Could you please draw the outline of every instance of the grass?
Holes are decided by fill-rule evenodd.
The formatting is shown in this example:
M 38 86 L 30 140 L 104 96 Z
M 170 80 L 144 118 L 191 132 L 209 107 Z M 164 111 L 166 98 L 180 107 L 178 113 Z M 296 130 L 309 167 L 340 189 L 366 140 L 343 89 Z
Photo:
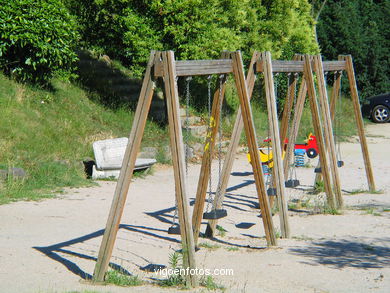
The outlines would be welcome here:
M 218 232 L 218 236 L 224 237 L 226 234 L 227 230 L 225 230 L 222 226 L 218 225 L 217 224 L 216 228 Z
M 8 169 L 14 167 L 23 168 L 28 174 L 27 178 L 21 180 L 10 177 L 0 183 L 0 204 L 18 200 L 36 200 L 49 197 L 66 187 L 87 186 L 93 183 L 85 178 L 82 161 L 87 158 L 93 157 L 92 143 L 97 140 L 126 136 L 129 134 L 134 114 L 129 109 L 121 108 L 115 110 L 109 109 L 89 99 L 89 94 L 76 85 L 56 79 L 52 83 L 53 89 L 49 91 L 17 83 L 0 74 L 0 169 Z M 143 140 L 143 145 L 161 148 L 168 143 L 167 129 L 152 122 L 148 122 Z M 162 161 L 164 156 L 160 155 L 158 159 Z
M 124 287 L 139 286 L 143 284 L 143 283 L 142 279 L 141 281 L 138 276 L 133 276 L 122 273 L 123 272 L 112 270 L 114 271 L 108 271 L 105 276 L 105 283 L 108 284 L 113 284 L 115 285 Z
M 24 168 L 28 175 L 26 179 L 8 178 L 0 182 L 0 204 L 21 200 L 37 200 L 53 196 L 67 187 L 90 186 L 93 182 L 85 178 L 82 160 L 93 157 L 91 144 L 97 140 L 124 136 L 128 136 L 133 121 L 134 113 L 123 106 L 114 109 L 99 105 L 98 91 L 84 90 L 74 84 L 57 79 L 53 79 L 51 91 L 16 83 L 0 73 L 0 169 L 8 169 L 14 167 Z M 143 146 L 156 147 L 158 150 L 156 158 L 159 163 L 171 163 L 164 149 L 169 143 L 168 129 L 148 120 L 142 142 Z M 343 98 L 341 104 L 336 114 L 336 121 L 341 121 L 337 129 L 338 135 L 345 137 L 357 134 L 350 99 Z M 269 135 L 267 117 L 264 101 L 255 96 L 252 103 L 252 110 L 257 136 L 260 142 Z M 227 99 L 231 107 L 230 111 L 225 111 L 222 121 L 223 131 L 225 138 L 229 138 L 233 128 L 235 115 L 234 111 L 238 105 L 234 85 L 229 84 Z M 307 105 L 304 110 L 299 131 L 298 140 L 303 140 L 309 132 L 313 132 L 310 110 Z M 114 65 L 126 75 L 132 74 L 115 62 Z M 245 144 L 245 136 L 243 132 L 241 142 Z M 205 116 L 205 111 L 196 115 Z M 190 137 L 190 141 L 197 141 Z
M 177 287 L 181 289 L 187 289 L 184 276 L 177 274 L 170 274 L 167 279 L 159 280 L 158 285 L 165 287 Z M 217 291 L 215 290 L 225 291 L 225 287 L 216 283 L 212 277 L 213 276 L 204 276 L 200 278 L 199 285 L 204 287 L 208 290 Z M 169 265 L 172 270 L 179 269 L 183 268 L 182 259 L 182 254 L 177 252 L 173 252 L 169 257 Z
M 225 287 L 221 285 L 216 283 L 212 276 L 208 276 L 203 278 L 200 281 L 200 285 L 211 291 L 211 290 L 214 291 L 219 290 L 223 292 L 227 289 Z
M 221 246 L 217 244 L 212 244 L 205 242 L 200 243 L 198 246 L 200 248 L 205 248 L 211 250 L 215 250 L 221 248 Z
M 229 251 L 237 251 L 240 249 L 237 247 L 229 246 L 231 247 L 227 247 L 226 250 Z

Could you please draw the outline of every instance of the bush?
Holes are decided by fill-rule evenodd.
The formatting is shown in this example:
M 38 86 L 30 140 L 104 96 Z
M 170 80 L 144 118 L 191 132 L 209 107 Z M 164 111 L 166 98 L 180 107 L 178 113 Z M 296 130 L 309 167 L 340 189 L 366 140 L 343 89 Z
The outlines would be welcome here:
M 390 85 L 390 25 L 388 19 L 390 12 L 390 1 L 344 0 L 340 1 L 330 0 L 326 5 L 320 17 L 318 25 L 318 37 L 322 53 L 327 60 L 337 60 L 338 54 L 351 54 L 353 58 L 358 88 L 361 92 L 361 97 L 364 98 L 389 91 Z
M 0 0 L 0 25 L 1 29 L 0 44 L 0 65 L 6 74 L 11 75 L 18 80 L 31 82 L 39 84 L 47 84 L 54 73 L 58 71 L 71 70 L 73 63 L 77 60 L 77 56 L 74 51 L 78 38 L 76 23 L 60 0 L 15 0 L 11 1 L 5 0 Z

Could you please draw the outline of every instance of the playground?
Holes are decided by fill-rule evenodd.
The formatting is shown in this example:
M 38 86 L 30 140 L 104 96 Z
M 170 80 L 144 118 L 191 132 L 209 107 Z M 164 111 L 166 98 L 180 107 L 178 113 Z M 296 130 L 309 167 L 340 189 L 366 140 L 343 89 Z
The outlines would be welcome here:
M 316 214 L 314 208 L 326 199 L 324 193 L 309 195 L 301 189 L 288 189 L 286 193 L 289 200 L 289 219 L 291 234 L 290 239 L 278 239 L 278 247 L 268 248 L 256 203 L 257 198 L 252 169 L 244 152 L 235 156 L 232 173 L 229 181 L 224 207 L 229 215 L 217 223 L 227 231 L 215 234 L 215 241 L 199 237 L 200 250 L 196 252 L 197 267 L 211 269 L 233 269 L 234 276 L 213 276 L 214 281 L 231 292 L 267 292 L 387 292 L 390 285 L 390 196 L 389 161 L 387 149 L 390 141 L 390 124 L 366 126 L 366 134 L 378 189 L 384 193 L 372 194 L 365 192 L 353 194 L 346 192 L 367 189 L 360 148 L 357 137 L 341 145 L 344 155 L 345 166 L 339 169 L 345 207 L 340 215 Z M 8 252 L 1 255 L 0 292 L 64 292 L 89 290 L 99 292 L 122 292 L 135 291 L 161 292 L 164 288 L 154 285 L 126 288 L 111 286 L 94 286 L 84 280 L 93 274 L 102 237 L 102 230 L 106 222 L 116 183 L 102 180 L 97 187 L 68 190 L 57 198 L 38 202 L 21 202 L 0 206 L 2 218 L 0 250 Z M 170 254 L 181 248 L 179 235 L 168 235 L 167 230 L 171 224 L 174 208 L 174 187 L 172 167 L 156 167 L 154 174 L 146 177 L 134 179 L 131 186 L 131 196 L 126 203 L 111 262 L 138 276 L 147 282 L 159 277 L 154 273 L 149 273 L 139 269 L 150 263 L 168 265 Z M 194 201 L 200 166 L 190 164 L 187 179 L 189 200 Z M 314 168 L 296 168 L 302 189 L 312 186 Z M 278 216 L 274 214 L 275 231 L 280 231 Z M 240 228 L 240 223 L 254 223 L 249 229 Z M 203 220 L 201 230 L 204 231 L 207 221 Z M 311 197 L 310 204 L 302 204 Z M 193 289 L 200 292 L 206 288 Z

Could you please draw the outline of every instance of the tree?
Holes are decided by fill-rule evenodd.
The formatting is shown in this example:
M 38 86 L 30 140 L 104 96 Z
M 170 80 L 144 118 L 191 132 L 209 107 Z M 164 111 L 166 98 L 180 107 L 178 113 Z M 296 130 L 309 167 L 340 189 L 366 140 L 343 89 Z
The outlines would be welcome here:
M 319 51 L 314 39 L 313 20 L 310 14 L 311 7 L 307 0 L 244 1 L 226 0 L 153 0 L 149 1 L 135 0 L 88 0 L 84 1 L 64 0 L 73 13 L 78 17 L 85 46 L 99 49 L 113 57 L 120 59 L 131 68 L 137 76 L 142 73 L 149 54 L 152 49 L 174 50 L 177 57 L 183 59 L 198 59 L 217 58 L 222 50 L 242 50 L 245 54 L 247 62 L 253 50 L 270 50 L 277 57 L 289 58 L 295 53 L 314 53 Z
M 390 26 L 388 20 L 390 13 L 390 1 L 382 1 L 358 0 L 357 1 L 347 0 L 337 1 L 333 0 L 329 0 L 320 17 L 318 25 L 318 36 L 322 54 L 328 59 L 336 59 L 339 54 L 350 54 L 353 56 L 357 80 L 357 84 L 363 98 L 373 95 L 389 91 L 390 86 L 390 82 L 389 78 L 390 74 L 389 64 L 390 52 Z
M 32 82 L 40 84 L 47 84 L 54 73 L 58 71 L 62 71 L 71 70 L 73 62 L 77 59 L 76 53 L 74 51 L 78 41 L 78 35 L 75 21 L 68 12 L 62 3 L 58 0 L 35 1 L 31 0 L 16 0 L 10 1 L 4 0 L 0 0 L 0 25 L 1 29 L 0 42 L 0 65 L 5 72 L 19 80 Z

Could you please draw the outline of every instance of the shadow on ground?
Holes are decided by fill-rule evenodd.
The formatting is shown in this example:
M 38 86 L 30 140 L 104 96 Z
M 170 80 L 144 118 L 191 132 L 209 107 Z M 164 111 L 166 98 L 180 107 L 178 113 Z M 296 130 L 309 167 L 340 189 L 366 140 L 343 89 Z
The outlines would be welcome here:
M 70 271 L 83 279 L 88 280 L 92 279 L 92 275 L 81 269 L 79 265 L 66 257 L 66 255 L 94 261 L 96 261 L 98 252 L 97 250 L 88 250 L 88 253 L 82 253 L 74 251 L 76 248 L 71 246 L 82 243 L 95 238 L 103 236 L 104 229 L 102 229 L 89 234 L 66 241 L 49 246 L 39 247 L 35 246 L 33 248 L 39 251 L 48 257 L 62 264 Z M 139 233 L 176 243 L 180 243 L 180 241 L 174 238 L 165 236 L 166 232 L 165 230 L 150 227 L 121 224 L 118 229 L 124 229 L 130 231 Z M 126 269 L 116 263 L 110 262 L 109 265 L 112 269 L 120 271 L 125 274 L 132 275 Z M 137 256 L 148 262 L 150 261 L 138 255 Z
M 292 248 L 288 251 L 293 254 L 305 257 L 311 259 L 305 263 L 312 265 L 329 265 L 339 269 L 349 267 L 366 269 L 390 267 L 390 247 L 386 246 L 382 246 L 378 243 L 390 243 L 390 237 L 385 238 L 373 239 L 369 241 L 364 241 L 360 239 L 356 241 L 348 240 L 332 240 L 317 242 L 313 242 L 311 246 L 307 247 Z M 370 244 L 365 243 L 370 241 Z

